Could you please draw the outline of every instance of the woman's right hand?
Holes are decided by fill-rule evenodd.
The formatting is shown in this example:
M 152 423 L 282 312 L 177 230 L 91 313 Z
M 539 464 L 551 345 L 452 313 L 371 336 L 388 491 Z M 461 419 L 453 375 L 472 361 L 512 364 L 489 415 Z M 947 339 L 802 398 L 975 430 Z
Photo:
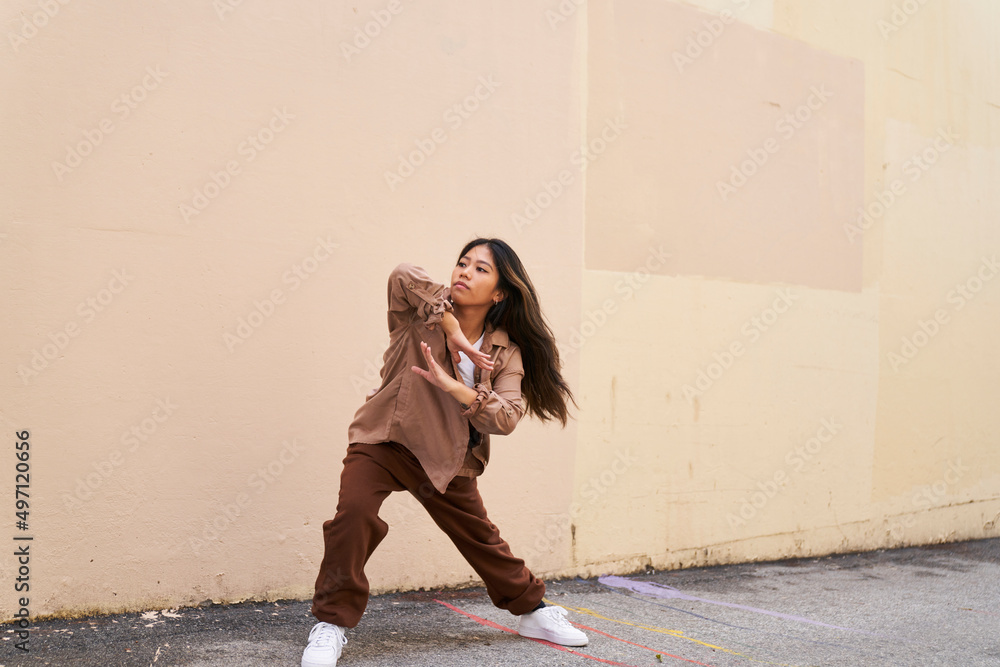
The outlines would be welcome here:
M 453 360 L 456 364 L 460 362 L 459 351 L 463 352 L 476 366 L 488 371 L 492 371 L 494 363 L 490 355 L 475 349 L 462 332 L 459 326 L 457 332 L 448 334 L 447 338 L 449 347 L 452 351 Z
M 452 354 L 452 358 L 457 365 L 460 361 L 459 351 L 463 352 L 476 366 L 491 372 L 495 363 L 489 355 L 474 348 L 462 331 L 459 323 L 452 313 L 446 311 L 442 318 L 442 328 Z

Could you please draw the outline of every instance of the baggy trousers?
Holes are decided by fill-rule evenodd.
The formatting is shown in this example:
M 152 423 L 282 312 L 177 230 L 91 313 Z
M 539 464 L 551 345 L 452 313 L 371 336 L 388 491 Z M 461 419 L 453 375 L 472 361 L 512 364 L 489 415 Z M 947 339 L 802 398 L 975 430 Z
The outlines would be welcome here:
M 508 545 L 488 518 L 474 477 L 455 477 L 443 494 L 436 491 L 415 456 L 400 443 L 389 442 L 378 444 L 353 443 L 349 446 L 342 473 L 336 517 L 323 523 L 325 549 L 315 586 L 312 613 L 318 620 L 349 628 L 357 626 L 366 607 L 369 595 L 369 584 L 363 568 L 388 531 L 388 525 L 378 517 L 379 508 L 391 492 L 406 490 L 415 496 L 485 583 L 489 597 L 495 606 L 517 615 L 529 612 L 542 601 L 546 584 L 533 576 L 522 560 L 514 557 Z

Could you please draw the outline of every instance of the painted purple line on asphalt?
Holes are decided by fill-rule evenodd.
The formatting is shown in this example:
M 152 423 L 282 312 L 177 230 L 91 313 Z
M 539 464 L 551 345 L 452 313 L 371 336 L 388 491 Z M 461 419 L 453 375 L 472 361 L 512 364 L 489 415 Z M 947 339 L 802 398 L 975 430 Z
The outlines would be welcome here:
M 616 588 L 623 588 L 638 594 L 664 599 L 674 599 L 712 604 L 759 613 L 787 620 L 816 625 L 832 629 L 843 630 L 874 636 L 880 636 L 874 633 L 823 623 L 803 617 L 732 603 L 707 599 L 689 595 L 669 586 L 648 582 L 640 582 L 617 576 L 601 576 L 598 580 L 601 584 Z

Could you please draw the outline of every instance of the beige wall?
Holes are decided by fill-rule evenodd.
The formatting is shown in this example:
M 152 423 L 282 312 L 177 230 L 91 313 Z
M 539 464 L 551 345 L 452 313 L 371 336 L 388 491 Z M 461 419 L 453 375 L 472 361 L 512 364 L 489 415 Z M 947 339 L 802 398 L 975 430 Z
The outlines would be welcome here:
M 560 343 L 581 410 L 566 430 L 529 421 L 498 443 L 482 489 L 493 519 L 537 573 L 554 576 L 775 558 L 999 535 L 1000 468 L 996 414 L 1000 280 L 992 281 L 997 250 L 1000 78 L 995 48 L 1000 9 L 985 0 L 949 3 L 746 0 L 508 4 L 377 2 L 51 3 L 22 0 L 6 4 L 0 174 L 6 190 L 0 229 L 0 269 L 5 302 L 2 424 L 9 435 L 30 430 L 30 529 L 7 533 L 31 537 L 30 612 L 39 615 L 141 609 L 257 597 L 309 597 L 322 551 L 321 524 L 333 514 L 348 422 L 374 380 L 385 343 L 385 276 L 400 260 L 419 263 L 444 282 L 460 246 L 475 234 L 503 236 L 525 260 Z M 413 501 L 397 494 L 384 507 L 392 530 L 368 568 L 376 590 L 465 584 L 476 576 Z M 16 461 L 10 453 L 2 489 L 11 506 Z M 0 598 L 4 618 L 16 612 L 14 593 Z M 15 560 L 0 560 L 4 581 L 17 576 Z

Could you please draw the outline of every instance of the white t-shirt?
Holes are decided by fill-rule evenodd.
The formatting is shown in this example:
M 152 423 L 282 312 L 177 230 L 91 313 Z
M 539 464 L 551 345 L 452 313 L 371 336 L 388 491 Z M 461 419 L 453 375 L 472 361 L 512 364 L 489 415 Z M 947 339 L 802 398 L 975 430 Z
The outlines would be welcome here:
M 460 360 L 457 366 L 463 382 L 471 389 L 474 385 L 474 372 L 475 364 L 467 356 L 464 352 L 459 351 Z M 485 329 L 483 334 L 472 346 L 478 351 L 481 347 L 485 334 Z

